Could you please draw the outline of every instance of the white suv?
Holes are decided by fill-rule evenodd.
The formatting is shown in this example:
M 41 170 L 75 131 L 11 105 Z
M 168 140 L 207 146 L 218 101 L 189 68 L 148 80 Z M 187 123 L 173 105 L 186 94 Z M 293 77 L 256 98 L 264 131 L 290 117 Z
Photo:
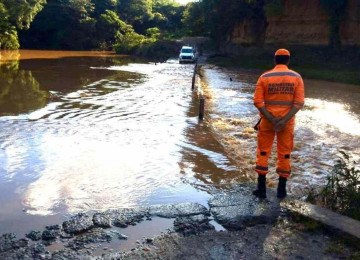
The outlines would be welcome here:
M 191 47 L 189 46 L 183 46 L 181 49 L 179 56 L 179 63 L 188 62 L 192 62 L 192 63 L 196 61 L 196 54 L 195 50 Z

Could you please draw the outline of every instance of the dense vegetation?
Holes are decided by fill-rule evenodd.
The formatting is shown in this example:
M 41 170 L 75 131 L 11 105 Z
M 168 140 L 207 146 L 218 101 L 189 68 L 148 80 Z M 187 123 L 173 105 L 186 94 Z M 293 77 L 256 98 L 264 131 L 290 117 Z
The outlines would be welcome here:
M 209 36 L 214 39 L 218 47 L 227 40 L 236 22 L 249 18 L 256 43 L 261 43 L 266 24 L 265 7 L 274 0 L 201 0 L 189 3 L 184 7 L 171 0 L 36 0 L 16 2 L 8 0 L 0 0 L 0 29 L 1 43 L 0 48 L 7 49 L 15 49 L 19 47 L 19 37 L 21 48 L 54 49 L 110 49 L 114 47 L 118 50 L 124 52 L 130 52 L 137 46 L 153 42 L 159 39 L 168 39 L 187 35 L 192 36 Z
M 162 60 L 177 53 L 178 47 L 174 40 L 186 36 L 206 36 L 212 38 L 216 52 L 230 53 L 229 59 L 212 59 L 217 64 L 255 68 L 268 69 L 275 46 L 265 46 L 265 38 L 268 18 L 272 16 L 281 16 L 284 10 L 284 0 L 199 0 L 189 3 L 185 6 L 180 5 L 174 0 L 21 0 L 17 1 L 5 0 L 0 0 L 0 49 L 16 49 L 20 47 L 30 49 L 97 50 L 114 50 L 119 53 L 145 56 Z M 346 10 L 349 0 L 319 0 L 324 12 L 328 14 L 329 30 L 329 46 L 292 46 L 281 45 L 292 50 L 295 55 L 291 63 L 304 77 L 360 84 L 359 67 L 358 58 L 360 54 L 360 48 L 342 48 L 340 34 L 340 22 L 346 18 Z M 230 45 L 232 32 L 239 22 L 246 24 L 247 44 L 235 45 Z
M 9 0 L 0 0 L 0 49 L 15 49 L 19 48 L 19 44 L 17 30 L 22 29 L 28 29 L 35 15 L 40 12 L 44 5 L 46 0 L 17 1 L 16 2 Z
M 326 185 L 318 193 L 314 190 L 311 191 L 308 197 L 308 201 L 322 205 L 332 210 L 348 216 L 358 220 L 360 220 L 360 172 L 359 165 L 355 160 L 354 162 L 347 153 L 340 151 L 341 157 L 337 160 L 331 173 L 327 178 Z
M 184 34 L 182 19 L 185 7 L 178 4 L 173 0 L 53 0 L 42 0 L 20 1 L 0 0 L 0 49 L 7 49 L 27 48 L 46 49 L 70 49 L 79 50 L 102 49 L 111 49 L 115 46 L 120 51 L 129 52 L 139 44 L 152 42 L 160 38 L 166 39 L 179 36 Z
M 195 36 L 210 36 L 219 48 L 230 39 L 231 33 L 237 23 L 246 20 L 249 39 L 254 39 L 248 45 L 262 45 L 265 41 L 265 36 L 267 17 L 274 15 L 281 15 L 283 8 L 283 0 L 200 0 L 192 2 L 183 7 L 172 0 L 27 0 L 14 1 L 8 0 L 0 0 L 0 48 L 5 49 L 29 48 L 46 49 L 72 49 L 79 50 L 102 49 L 108 50 L 114 48 L 118 51 L 128 53 L 134 51 L 137 47 L 150 44 L 160 39 L 171 39 L 186 35 Z M 348 0 L 320 0 L 320 3 L 328 14 L 330 27 L 329 45 L 338 48 L 341 44 L 339 30 L 340 23 L 344 16 Z

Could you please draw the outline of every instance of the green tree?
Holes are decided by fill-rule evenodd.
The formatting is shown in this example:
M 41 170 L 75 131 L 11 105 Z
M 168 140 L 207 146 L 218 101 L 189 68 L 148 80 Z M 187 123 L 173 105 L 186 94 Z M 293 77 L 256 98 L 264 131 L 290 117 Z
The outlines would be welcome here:
M 18 37 L 16 29 L 16 27 L 11 25 L 10 21 L 9 20 L 9 16 L 8 12 L 5 7 L 1 2 L 0 4 L 0 49 L 18 49 L 19 47 Z
M 74 10 L 79 13 L 82 19 L 88 19 L 90 14 L 94 11 L 94 5 L 92 1 L 90 0 L 68 0 L 68 7 Z
M 145 36 L 136 33 L 136 32 L 132 30 L 125 33 L 118 33 L 116 36 L 116 42 L 114 46 L 116 51 L 117 52 L 123 54 L 130 54 L 132 53 L 145 42 Z
M 130 54 L 134 52 L 134 50 L 146 42 L 146 37 L 143 35 L 136 33 L 133 27 L 130 25 L 126 23 L 119 18 L 116 22 L 117 22 L 119 27 L 119 30 L 117 31 L 115 36 L 116 40 L 114 47 L 116 51 L 116 52 L 124 54 Z
M 40 12 L 46 2 L 46 0 L 36 0 L 26 1 L 0 0 L 0 3 L 2 3 L 8 11 L 9 17 L 9 21 L 19 29 L 28 29 L 36 14 Z
M 42 10 L 43 6 L 46 2 L 46 0 L 17 1 L 9 0 L 0 0 L 0 49 L 15 49 L 19 48 L 19 44 L 17 30 L 22 29 L 28 29 L 36 14 Z
M 231 39 L 231 34 L 237 23 L 247 20 L 249 23 L 248 33 L 250 34 L 252 40 L 251 44 L 255 44 L 260 45 L 264 43 L 265 31 L 266 27 L 265 4 L 271 1 L 279 1 L 277 0 L 201 0 L 201 1 L 188 4 L 184 14 L 183 22 L 186 24 L 187 31 L 192 35 L 203 35 L 210 36 L 215 42 L 219 49 Z
M 87 49 L 111 49 L 116 41 L 118 47 L 122 45 L 118 42 L 126 43 L 127 46 L 136 46 L 141 42 L 147 42 L 167 36 L 179 35 L 183 31 L 181 19 L 184 8 L 172 0 L 54 0 L 47 0 L 47 3 L 42 11 L 36 17 L 28 31 L 19 31 L 20 45 L 25 48 L 48 49 L 73 49 L 78 50 Z M 9 10 L 0 6 L 0 14 L 4 13 L 0 19 L 0 28 L 4 27 L 8 28 L 4 42 L 9 45 L 8 37 L 17 39 L 17 30 L 11 30 Z M 16 41 L 12 44 L 17 48 L 19 43 Z M 155 32 L 150 28 L 156 28 L 160 30 Z M 143 36 L 150 33 L 150 37 Z M 136 43 L 131 43 L 132 38 Z
M 158 27 L 162 32 L 162 34 L 167 34 L 171 36 L 178 36 L 184 33 L 184 25 L 182 21 L 184 10 L 185 12 L 185 6 L 180 5 L 172 0 L 153 0 L 152 8 L 154 15 L 151 25 L 153 27 Z
M 101 14 L 96 26 L 97 26 L 97 30 L 98 36 L 99 41 L 102 41 L 102 47 L 103 49 L 107 49 L 112 48 L 119 34 L 123 34 L 129 31 L 133 31 L 132 27 L 128 25 L 123 21 L 120 19 L 118 15 L 114 11 L 106 10 L 104 14 Z
M 187 34 L 191 36 L 201 36 L 205 35 L 209 32 L 208 28 L 205 27 L 205 13 L 204 4 L 200 2 L 195 2 L 187 4 L 185 11 L 184 9 L 183 17 L 182 21 L 185 26 Z
M 91 17 L 94 7 L 93 3 L 89 0 L 48 0 L 48 3 L 42 12 L 37 16 L 29 30 L 21 32 L 20 35 L 21 45 L 26 48 L 49 49 L 72 49 L 79 50 L 95 48 L 96 44 L 95 40 L 93 36 L 95 29 L 96 20 Z
M 161 34 L 160 29 L 156 27 L 151 27 L 153 28 L 148 28 L 146 31 L 146 36 L 151 39 L 155 40 L 155 41 L 159 39 Z
M 94 10 L 93 14 L 95 19 L 97 19 L 108 10 L 112 11 L 116 11 L 116 8 L 118 4 L 118 0 L 92 0 L 92 1 L 94 5 Z
M 127 23 L 133 26 L 137 32 L 144 33 L 146 29 L 146 24 L 153 18 L 152 7 L 152 0 L 119 0 L 117 7 L 117 10 L 120 17 L 123 20 Z

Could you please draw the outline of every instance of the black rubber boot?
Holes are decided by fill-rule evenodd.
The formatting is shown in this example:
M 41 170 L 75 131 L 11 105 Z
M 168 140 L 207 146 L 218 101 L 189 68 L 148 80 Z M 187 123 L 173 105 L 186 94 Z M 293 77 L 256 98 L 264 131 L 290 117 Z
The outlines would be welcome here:
M 287 195 L 286 189 L 286 185 L 287 179 L 283 177 L 279 177 L 279 181 L 277 191 L 277 197 L 281 199 L 285 198 Z
M 255 190 L 253 191 L 253 195 L 257 196 L 259 198 L 266 198 L 266 175 L 258 175 L 258 181 L 257 190 Z

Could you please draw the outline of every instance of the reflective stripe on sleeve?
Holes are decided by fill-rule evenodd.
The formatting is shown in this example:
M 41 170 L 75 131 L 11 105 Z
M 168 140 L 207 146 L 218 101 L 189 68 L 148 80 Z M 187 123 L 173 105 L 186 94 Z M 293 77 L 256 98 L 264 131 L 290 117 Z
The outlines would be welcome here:
M 265 106 L 264 102 L 254 102 L 254 106 L 256 106 L 258 108 L 264 107 Z

